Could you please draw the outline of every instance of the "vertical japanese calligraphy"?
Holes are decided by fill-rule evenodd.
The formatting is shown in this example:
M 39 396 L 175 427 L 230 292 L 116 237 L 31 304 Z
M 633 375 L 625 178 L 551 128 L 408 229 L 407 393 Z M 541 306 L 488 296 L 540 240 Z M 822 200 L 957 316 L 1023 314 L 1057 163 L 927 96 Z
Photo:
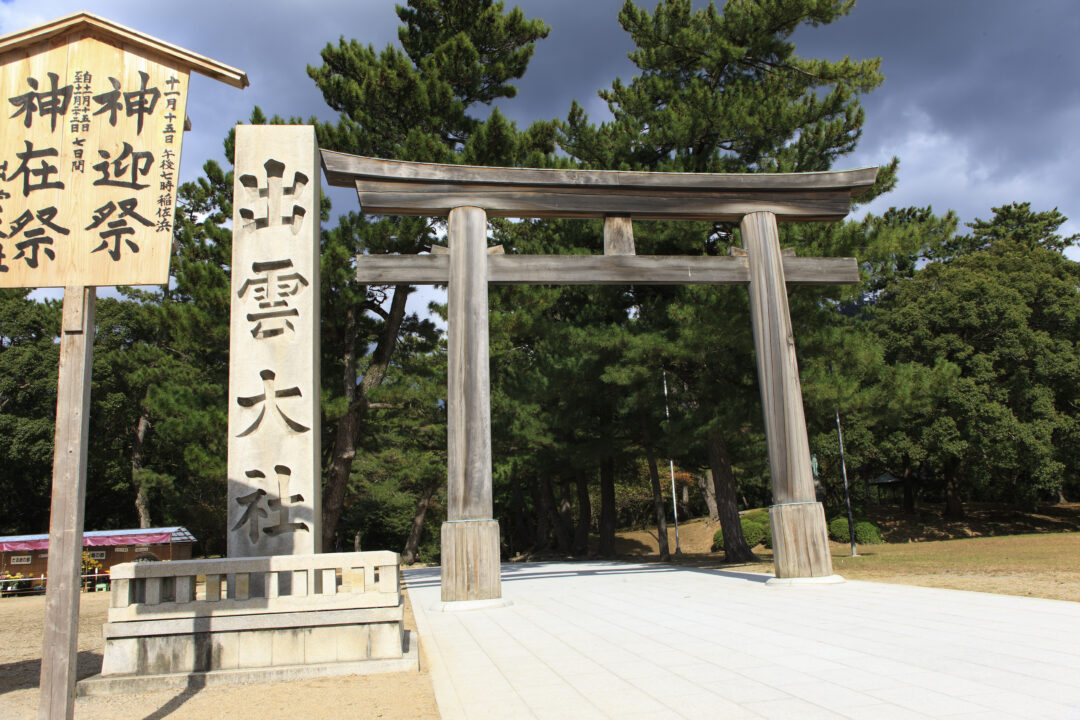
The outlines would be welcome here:
M 228 553 L 230 557 L 309 553 L 321 551 L 320 405 L 318 359 L 319 296 L 319 237 L 318 212 L 320 169 L 313 128 L 298 126 L 238 126 L 236 136 L 232 262 L 228 459 Z
M 189 75 L 187 69 L 154 62 L 89 36 L 58 46 L 46 42 L 0 58 L 0 287 L 163 284 L 167 282 L 175 206 L 176 186 Z

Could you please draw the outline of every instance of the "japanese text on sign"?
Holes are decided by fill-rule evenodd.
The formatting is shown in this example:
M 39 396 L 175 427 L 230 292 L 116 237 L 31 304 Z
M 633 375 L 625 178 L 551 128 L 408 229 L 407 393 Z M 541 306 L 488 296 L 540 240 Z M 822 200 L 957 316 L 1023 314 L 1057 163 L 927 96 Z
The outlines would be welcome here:
M 36 287 L 74 285 L 158 284 L 167 282 L 188 76 L 186 71 L 149 62 L 89 37 L 3 64 L 0 73 L 0 287 Z

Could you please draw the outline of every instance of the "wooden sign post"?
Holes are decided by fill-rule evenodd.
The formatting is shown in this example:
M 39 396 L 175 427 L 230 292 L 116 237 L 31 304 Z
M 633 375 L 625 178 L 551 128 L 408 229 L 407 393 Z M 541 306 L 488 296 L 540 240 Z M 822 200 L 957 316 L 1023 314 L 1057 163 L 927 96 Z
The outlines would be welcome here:
M 448 216 L 448 251 L 426 256 L 362 256 L 357 259 L 357 279 L 370 284 L 448 284 L 448 519 L 442 530 L 442 600 L 449 602 L 492 601 L 501 597 L 498 522 L 492 518 L 488 354 L 487 284 L 744 284 L 748 286 L 774 499 L 770 513 L 777 577 L 791 581 L 833 578 L 823 508 L 814 495 L 807 435 L 787 297 L 787 284 L 858 283 L 859 273 L 855 258 L 799 258 L 780 249 L 777 221 L 822 221 L 843 219 L 853 198 L 874 184 L 877 168 L 835 172 L 784 174 L 707 174 L 466 167 L 390 161 L 322 151 L 323 163 L 329 185 L 355 187 L 365 213 Z M 491 254 L 486 246 L 486 217 L 605 218 L 604 255 L 534 256 Z M 634 255 L 633 218 L 740 221 L 744 246 L 729 257 Z
M 240 88 L 248 85 L 245 73 L 88 13 L 78 13 L 0 38 L 0 176 L 0 287 L 64 287 L 44 634 L 39 707 L 39 718 L 73 718 L 90 388 L 96 286 L 167 284 L 182 139 L 187 126 L 186 96 L 192 69 Z

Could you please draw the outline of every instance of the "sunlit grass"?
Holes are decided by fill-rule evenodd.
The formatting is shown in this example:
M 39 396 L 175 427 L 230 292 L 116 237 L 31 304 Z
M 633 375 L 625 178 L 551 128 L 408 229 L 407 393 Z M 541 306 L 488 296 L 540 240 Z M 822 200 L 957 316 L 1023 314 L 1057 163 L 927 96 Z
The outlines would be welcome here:
M 1047 598 L 1080 602 L 1080 532 L 1048 532 L 1040 533 L 857 546 L 859 557 L 850 558 L 850 544 L 831 543 L 834 571 L 847 579 L 895 583 Z M 759 546 L 754 551 L 761 562 L 738 565 L 724 564 L 723 553 L 709 553 L 712 534 L 719 526 L 706 524 L 701 520 L 693 520 L 681 526 L 682 555 L 674 558 L 673 562 L 692 566 L 766 573 L 772 573 L 772 551 Z M 616 547 L 617 551 L 636 560 L 655 561 L 657 549 L 655 530 L 619 532 Z M 674 532 L 669 530 L 669 543 L 674 552 Z

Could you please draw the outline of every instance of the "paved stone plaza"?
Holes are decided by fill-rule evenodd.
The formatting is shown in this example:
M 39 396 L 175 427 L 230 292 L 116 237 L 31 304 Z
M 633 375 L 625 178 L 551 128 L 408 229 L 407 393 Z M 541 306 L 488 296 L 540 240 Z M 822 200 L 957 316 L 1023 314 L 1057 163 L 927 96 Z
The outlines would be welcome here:
M 491 718 L 694 718 L 798 718 L 913 719 L 920 718 L 1080 718 L 1080 603 L 863 582 L 799 587 L 766 586 L 766 575 L 641 564 L 588 562 L 502 565 L 502 590 L 510 606 L 461 612 L 441 612 L 438 568 L 408 571 L 405 577 L 443 720 Z

